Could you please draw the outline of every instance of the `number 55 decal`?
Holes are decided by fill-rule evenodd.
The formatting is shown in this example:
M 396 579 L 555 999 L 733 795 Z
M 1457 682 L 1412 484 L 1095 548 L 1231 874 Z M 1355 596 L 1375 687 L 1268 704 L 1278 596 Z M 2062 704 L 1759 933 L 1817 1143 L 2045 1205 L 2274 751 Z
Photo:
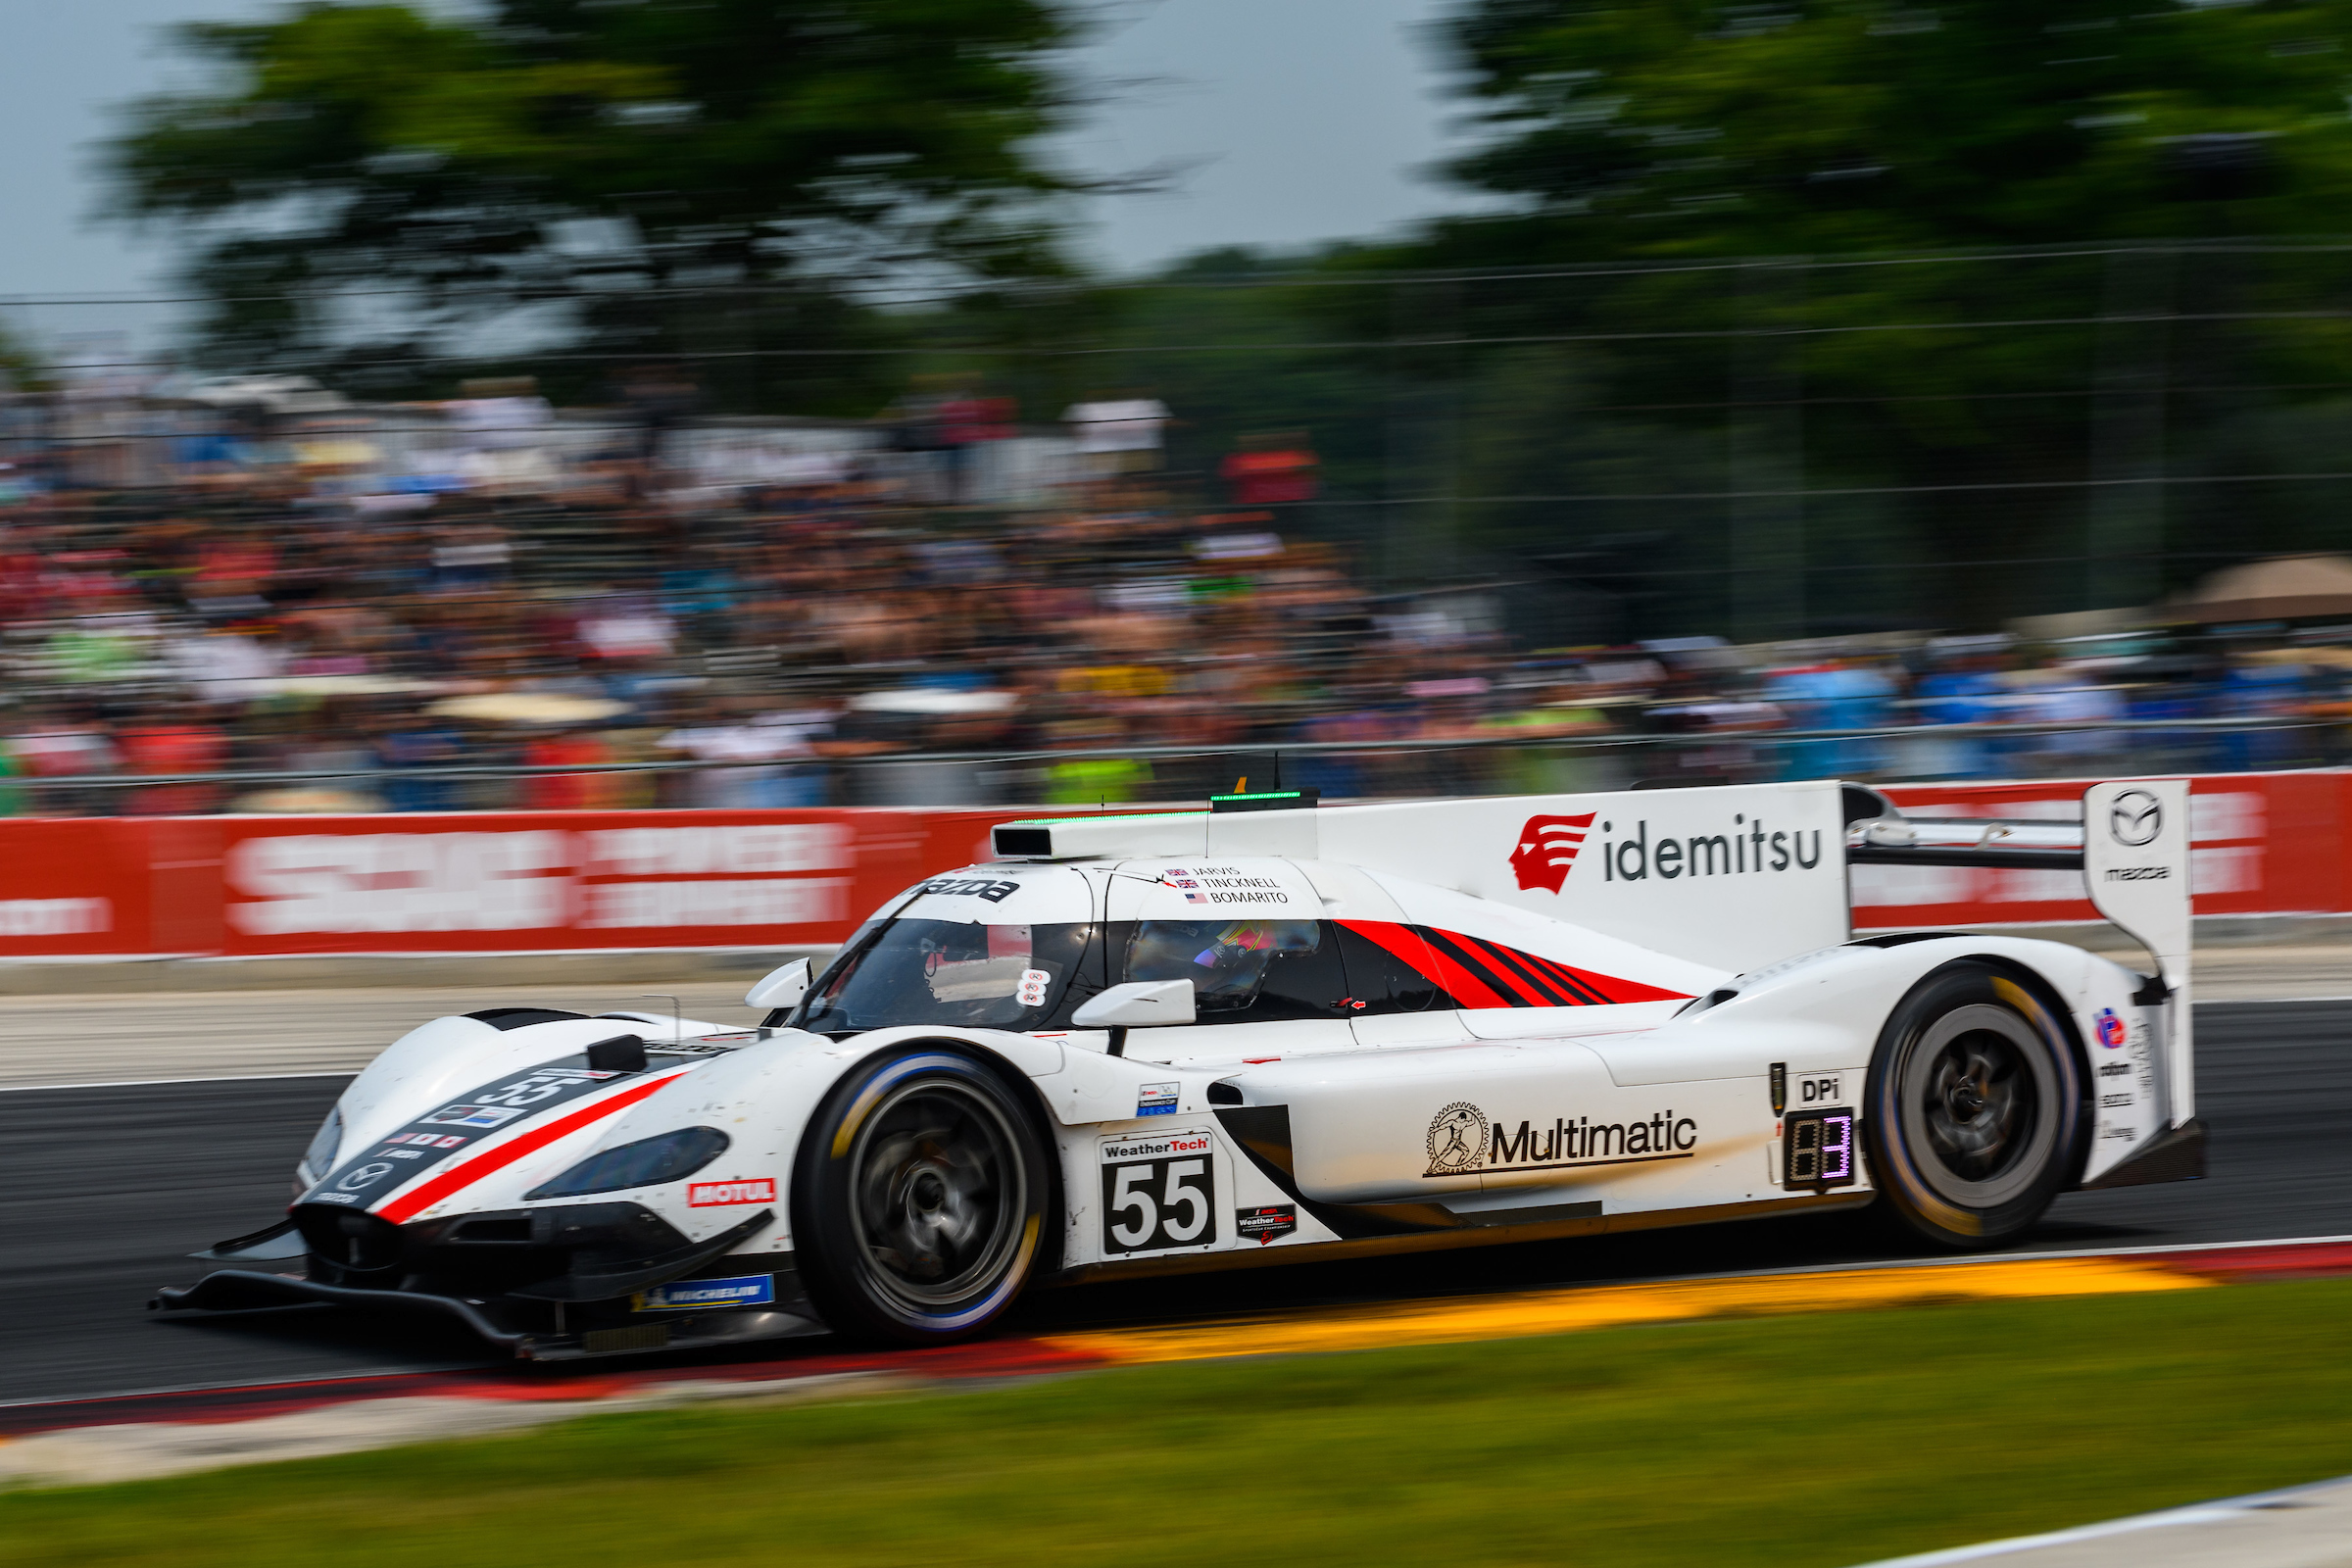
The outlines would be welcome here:
M 1212 1133 L 1179 1132 L 1161 1136 L 1107 1139 L 1102 1144 L 1102 1250 L 1105 1255 L 1122 1255 L 1207 1247 L 1218 1241 L 1213 1221 L 1219 1207 L 1215 1185 Z

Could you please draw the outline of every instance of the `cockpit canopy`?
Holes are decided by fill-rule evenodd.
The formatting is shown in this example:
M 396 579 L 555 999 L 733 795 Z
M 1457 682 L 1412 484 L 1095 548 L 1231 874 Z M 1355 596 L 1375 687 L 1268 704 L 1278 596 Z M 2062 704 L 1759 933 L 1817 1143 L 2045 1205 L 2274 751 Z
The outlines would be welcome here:
M 836 1036 L 892 1026 L 991 1028 L 1018 1032 L 1067 1030 L 1077 1007 L 1111 985 L 1189 979 L 1200 1025 L 1348 1019 L 1435 1009 L 1591 1004 L 1688 998 L 1719 978 L 1708 970 L 1442 890 L 1401 885 L 1414 912 L 1357 871 L 1322 865 L 1312 873 L 1343 892 L 1327 898 L 1300 863 L 1269 858 L 989 864 L 920 883 L 858 931 L 790 1015 L 770 1019 Z
M 901 1025 L 986 1027 L 1018 1031 L 1064 1025 L 1078 1003 L 1113 983 L 1190 978 L 1203 1022 L 1215 1014 L 1254 1011 L 1277 963 L 1316 957 L 1324 948 L 1324 933 L 1316 921 L 1250 919 L 1115 922 L 1099 941 L 1093 922 L 1010 924 L 900 918 L 876 925 L 830 966 L 793 1021 L 802 1028 L 830 1033 Z M 1310 1015 L 1333 1017 L 1344 990 Z

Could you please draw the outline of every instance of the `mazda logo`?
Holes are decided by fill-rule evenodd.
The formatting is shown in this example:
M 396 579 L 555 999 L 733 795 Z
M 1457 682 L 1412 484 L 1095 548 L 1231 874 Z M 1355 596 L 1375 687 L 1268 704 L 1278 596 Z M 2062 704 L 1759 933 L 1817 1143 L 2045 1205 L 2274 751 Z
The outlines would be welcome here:
M 388 1163 L 377 1162 L 362 1166 L 348 1173 L 337 1184 L 343 1191 L 355 1191 L 389 1173 L 394 1168 Z
M 2161 802 L 2148 791 L 2134 789 L 2124 792 L 2111 801 L 2109 817 L 2110 835 L 2117 843 L 2130 847 L 2142 847 L 2154 841 L 2162 831 L 2163 815 Z

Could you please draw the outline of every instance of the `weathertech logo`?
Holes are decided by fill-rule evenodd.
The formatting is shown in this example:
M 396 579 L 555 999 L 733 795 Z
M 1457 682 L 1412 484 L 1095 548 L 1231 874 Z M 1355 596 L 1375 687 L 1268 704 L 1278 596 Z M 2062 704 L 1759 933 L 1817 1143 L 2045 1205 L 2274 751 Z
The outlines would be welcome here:
M 1595 811 L 1571 816 L 1532 815 L 1524 825 L 1509 861 L 1522 891 L 1542 889 L 1558 895 L 1596 815 Z
M 757 1179 L 692 1184 L 689 1189 L 689 1206 L 715 1206 L 774 1201 L 776 1197 L 775 1185 L 771 1179 Z

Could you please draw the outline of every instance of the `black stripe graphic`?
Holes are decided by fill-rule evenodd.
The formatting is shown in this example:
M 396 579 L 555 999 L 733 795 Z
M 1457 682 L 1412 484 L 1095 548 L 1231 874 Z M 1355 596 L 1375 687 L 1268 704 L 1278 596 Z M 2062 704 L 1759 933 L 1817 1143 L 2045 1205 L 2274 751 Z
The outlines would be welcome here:
M 1534 961 L 1544 966 L 1547 972 L 1553 975 L 1557 983 L 1577 994 L 1585 1004 L 1609 1004 L 1613 1000 L 1559 962 L 1530 955 Z
M 1525 997 L 1520 987 L 1495 972 L 1491 960 L 1487 960 L 1465 949 L 1462 939 L 1435 928 L 1420 928 L 1433 947 L 1452 959 L 1493 992 L 1507 999 L 1513 1006 L 1534 1005 Z
M 1532 956 L 1521 954 L 1504 946 L 1480 939 L 1475 939 L 1490 956 L 1522 977 L 1530 988 L 1551 1005 L 1580 1005 L 1583 999 L 1564 993 L 1564 989 L 1553 979 L 1540 972 L 1530 960 Z

